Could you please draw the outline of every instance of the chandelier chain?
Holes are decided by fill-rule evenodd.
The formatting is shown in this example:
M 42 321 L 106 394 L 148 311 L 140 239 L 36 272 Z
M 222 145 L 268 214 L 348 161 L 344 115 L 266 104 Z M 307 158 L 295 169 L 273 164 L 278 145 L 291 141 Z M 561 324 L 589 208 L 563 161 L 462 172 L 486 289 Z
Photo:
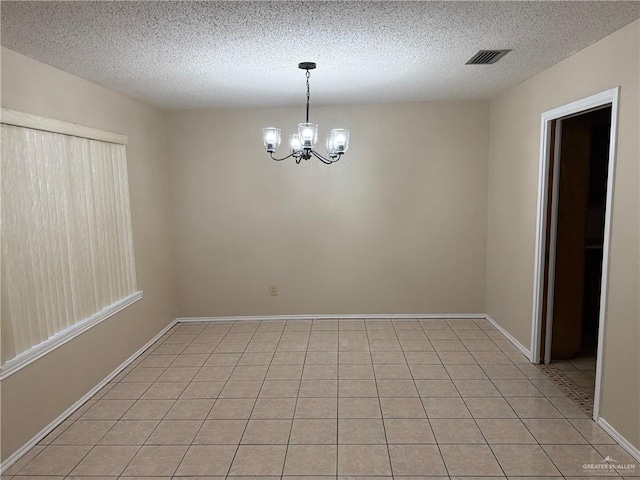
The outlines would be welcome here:
M 309 70 L 306 70 L 306 90 L 307 88 L 306 97 L 306 122 L 309 123 L 309 114 L 310 94 L 310 84 L 309 80 L 310 76 L 311 75 Z

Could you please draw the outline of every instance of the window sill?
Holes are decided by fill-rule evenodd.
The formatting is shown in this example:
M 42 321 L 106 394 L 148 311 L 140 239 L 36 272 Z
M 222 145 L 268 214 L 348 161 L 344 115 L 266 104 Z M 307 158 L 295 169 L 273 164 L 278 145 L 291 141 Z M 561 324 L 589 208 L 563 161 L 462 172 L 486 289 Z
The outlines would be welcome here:
M 143 291 L 138 291 L 119 301 L 108 306 L 91 316 L 58 333 L 45 341 L 33 347 L 14 358 L 6 362 L 0 369 L 0 380 L 3 380 L 32 363 L 91 328 L 138 301 L 142 298 Z

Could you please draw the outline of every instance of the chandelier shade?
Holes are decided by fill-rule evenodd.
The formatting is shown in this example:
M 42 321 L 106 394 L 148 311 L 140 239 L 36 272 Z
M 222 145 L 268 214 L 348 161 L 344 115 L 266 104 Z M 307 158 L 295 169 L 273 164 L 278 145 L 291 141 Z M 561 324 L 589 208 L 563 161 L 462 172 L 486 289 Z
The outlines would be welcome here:
M 294 154 L 301 151 L 303 147 L 302 146 L 302 142 L 301 142 L 299 134 L 293 134 L 289 135 L 289 146 L 292 153 L 293 154 Z
M 274 127 L 263 128 L 263 145 L 273 160 L 280 161 L 293 157 L 298 165 L 302 159 L 309 160 L 312 156 L 327 164 L 335 163 L 345 154 L 349 146 L 349 130 L 340 128 L 331 130 L 326 139 L 326 146 L 329 159 L 323 156 L 314 150 L 318 137 L 319 125 L 309 122 L 310 86 L 309 87 L 310 70 L 315 69 L 317 64 L 311 62 L 301 62 L 298 67 L 306 71 L 306 88 L 306 122 L 298 124 L 298 133 L 289 135 L 289 148 L 291 153 L 287 156 L 282 158 L 277 158 L 273 156 L 281 142 L 281 129 Z
M 317 142 L 318 126 L 317 124 L 309 123 L 300 123 L 298 126 L 299 137 L 301 141 L 303 148 L 313 148 Z
M 331 140 L 331 144 L 333 148 L 337 154 L 342 154 L 346 152 L 348 148 L 349 138 L 349 130 L 343 129 L 333 129 L 330 134 Z
M 280 144 L 281 140 L 281 130 L 278 128 L 269 127 L 267 128 L 263 128 L 263 137 L 264 145 L 267 151 L 267 152 L 274 153 Z

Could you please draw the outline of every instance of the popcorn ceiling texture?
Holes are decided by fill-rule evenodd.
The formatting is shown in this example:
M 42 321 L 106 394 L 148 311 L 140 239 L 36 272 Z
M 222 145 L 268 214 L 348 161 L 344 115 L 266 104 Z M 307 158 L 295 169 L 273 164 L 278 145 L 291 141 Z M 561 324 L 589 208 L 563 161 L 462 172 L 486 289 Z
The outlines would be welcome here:
M 299 61 L 316 61 L 319 68 L 312 73 L 311 92 L 313 105 L 452 100 L 479 100 L 491 98 L 640 17 L 640 3 L 634 2 L 255 2 L 105 2 L 1 2 L 1 45 L 83 78 L 164 109 L 297 105 L 304 102 L 304 74 L 296 68 Z M 480 49 L 514 49 L 494 66 L 467 66 L 463 64 Z

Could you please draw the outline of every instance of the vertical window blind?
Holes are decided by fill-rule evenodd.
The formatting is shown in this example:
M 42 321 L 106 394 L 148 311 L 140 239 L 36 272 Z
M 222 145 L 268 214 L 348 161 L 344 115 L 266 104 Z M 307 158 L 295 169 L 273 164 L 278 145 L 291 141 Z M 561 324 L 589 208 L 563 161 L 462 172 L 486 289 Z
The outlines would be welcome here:
M 125 144 L 77 136 L 93 129 L 79 127 L 73 132 L 74 125 L 43 119 L 39 125 L 47 129 L 31 128 L 32 122 L 5 123 L 5 110 L 1 127 L 1 263 L 2 373 L 33 360 L 138 298 L 131 226 Z

